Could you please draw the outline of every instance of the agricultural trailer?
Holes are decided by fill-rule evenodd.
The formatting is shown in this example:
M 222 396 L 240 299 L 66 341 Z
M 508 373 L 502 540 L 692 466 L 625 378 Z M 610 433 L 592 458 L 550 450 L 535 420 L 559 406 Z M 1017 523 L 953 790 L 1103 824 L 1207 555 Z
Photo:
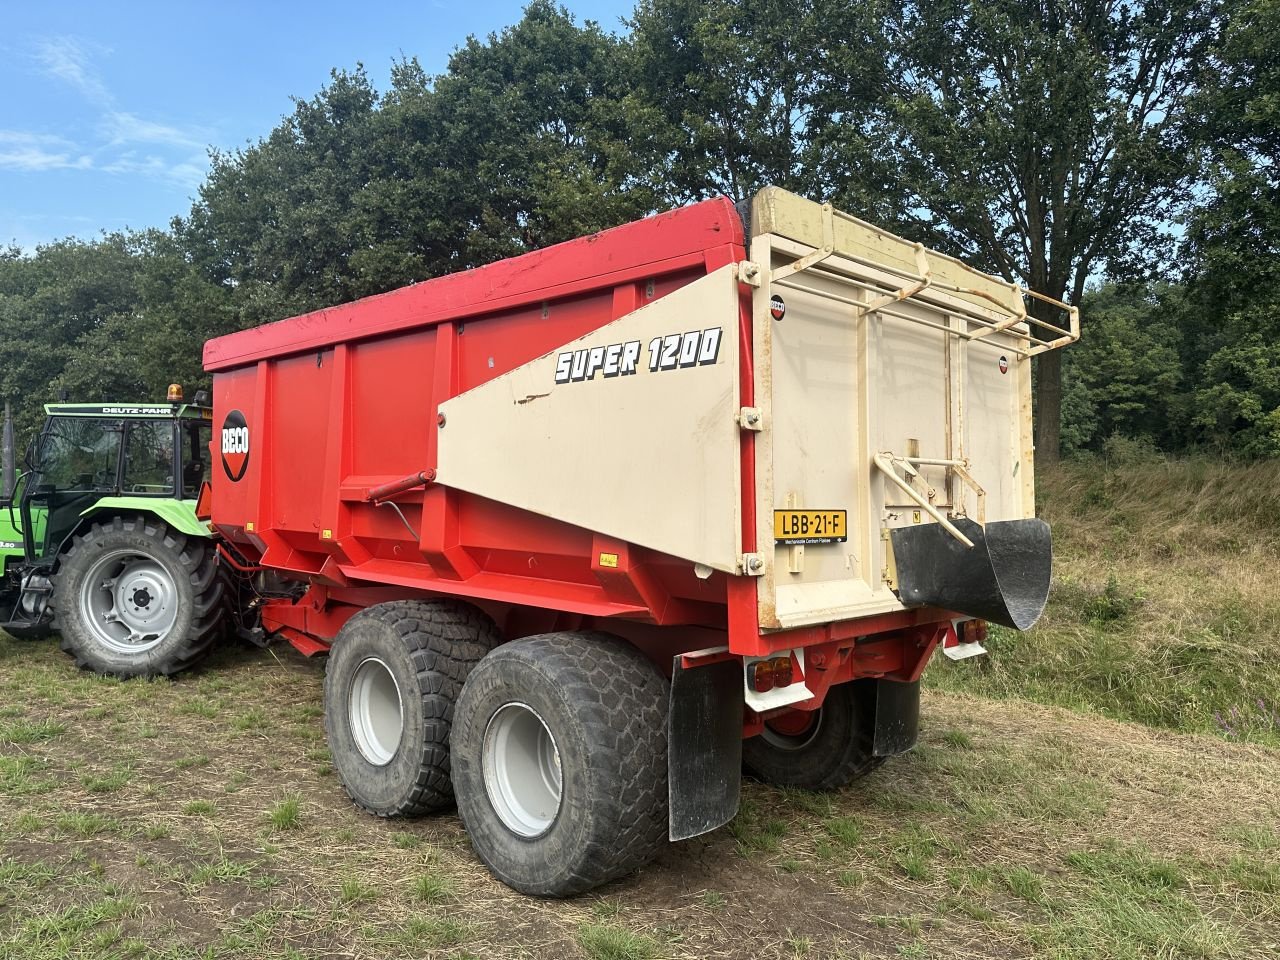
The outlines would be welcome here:
M 230 581 L 217 565 L 212 530 L 195 516 L 196 500 L 209 475 L 213 411 L 206 405 L 186 404 L 175 385 L 163 403 L 47 403 L 45 422 L 27 449 L 21 474 L 17 471 L 12 416 L 6 403 L 0 464 L 0 629 L 20 639 L 38 639 L 56 630 L 64 650 L 82 667 L 120 676 L 172 674 L 195 662 L 223 632 Z
M 324 724 L 336 771 L 354 802 L 381 817 L 429 813 L 456 802 L 478 857 L 505 883 L 530 895 L 571 896 L 641 867 L 670 841 L 707 833 L 735 816 L 743 767 L 767 782 L 813 789 L 839 788 L 916 743 L 921 672 L 938 646 L 957 657 L 978 651 L 988 621 L 1026 629 L 1044 609 L 1052 566 L 1049 530 L 1034 514 L 1029 360 L 1078 337 L 1077 312 L 834 210 L 770 187 L 741 209 L 719 198 L 509 260 L 209 341 L 203 361 L 213 377 L 214 471 L 195 514 L 210 522 L 222 569 L 236 575 L 235 614 L 243 628 L 284 639 L 306 655 L 327 654 Z M 166 660 L 168 637 L 191 627 L 183 621 L 121 673 L 173 672 L 191 659 Z M 183 569 L 170 558 L 160 565 L 177 581 Z

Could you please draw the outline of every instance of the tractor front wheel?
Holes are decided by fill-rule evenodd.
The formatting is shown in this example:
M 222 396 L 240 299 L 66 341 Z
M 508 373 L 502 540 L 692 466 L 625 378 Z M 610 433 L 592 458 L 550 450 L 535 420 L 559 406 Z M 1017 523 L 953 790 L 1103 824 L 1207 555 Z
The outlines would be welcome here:
M 61 555 L 54 581 L 54 630 L 61 634 L 61 646 L 82 668 L 120 677 L 172 675 L 193 665 L 217 639 L 225 606 L 223 578 L 219 577 L 210 540 L 176 532 L 155 517 L 139 516 L 95 523 Z

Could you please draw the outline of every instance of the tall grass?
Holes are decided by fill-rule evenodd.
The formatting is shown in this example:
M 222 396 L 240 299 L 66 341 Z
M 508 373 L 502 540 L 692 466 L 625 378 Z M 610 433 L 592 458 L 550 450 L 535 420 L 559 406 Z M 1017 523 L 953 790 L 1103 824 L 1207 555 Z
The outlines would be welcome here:
M 1175 729 L 1214 732 L 1228 738 L 1280 742 L 1280 462 L 1236 465 L 1199 459 L 1109 466 L 1102 463 L 1064 464 L 1038 476 L 1039 511 L 1054 529 L 1055 576 L 1048 609 L 1040 624 L 1027 633 L 993 629 L 987 661 L 938 662 L 930 673 L 933 684 L 996 696 L 1019 696 Z

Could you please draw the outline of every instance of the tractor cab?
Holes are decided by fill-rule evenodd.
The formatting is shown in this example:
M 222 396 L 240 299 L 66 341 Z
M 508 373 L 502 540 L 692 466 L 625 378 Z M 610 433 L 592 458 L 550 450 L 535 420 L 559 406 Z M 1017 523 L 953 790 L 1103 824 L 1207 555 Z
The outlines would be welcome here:
M 97 517 L 114 514 L 153 514 L 165 519 L 175 512 L 194 519 L 194 506 L 203 483 L 208 480 L 212 411 L 208 406 L 184 403 L 179 392 L 170 392 L 170 402 L 133 404 L 47 403 L 46 421 L 27 452 L 24 472 L 16 476 L 0 504 L 0 538 L 9 555 L 0 580 L 0 627 L 13 635 L 44 633 L 51 617 L 51 577 L 61 554 L 70 547 L 73 539 Z

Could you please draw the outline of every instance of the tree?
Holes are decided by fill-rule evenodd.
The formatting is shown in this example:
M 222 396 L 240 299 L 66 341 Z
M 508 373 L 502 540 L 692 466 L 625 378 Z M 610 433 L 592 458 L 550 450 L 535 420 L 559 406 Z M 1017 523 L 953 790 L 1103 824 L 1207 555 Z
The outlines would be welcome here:
M 1190 439 L 1253 456 L 1280 456 L 1280 59 L 1280 1 L 1249 0 L 1237 4 L 1227 19 L 1222 41 L 1206 64 L 1209 81 L 1195 103 L 1195 117 L 1210 137 L 1213 148 L 1209 201 L 1190 220 L 1185 251 L 1190 268 L 1190 296 L 1196 307 L 1193 345 L 1187 363 L 1199 385 L 1190 417 Z
M 1181 312 L 1181 289 L 1165 285 L 1154 288 L 1108 284 L 1083 296 L 1081 309 L 1090 334 L 1065 354 L 1063 366 L 1064 396 L 1062 434 L 1064 450 L 1098 449 L 1112 435 L 1146 440 L 1167 450 L 1177 444 L 1173 410 L 1183 396 L 1179 330 L 1166 319 Z
M 741 202 L 766 185 L 776 185 L 810 197 L 858 191 L 858 201 L 851 208 L 870 215 L 886 201 L 881 179 L 870 174 L 871 155 L 867 148 L 868 121 L 884 83 L 872 36 L 874 21 L 867 7 L 838 0 L 640 0 L 631 23 L 639 92 L 655 122 L 650 129 L 662 160 L 654 175 L 666 197 L 674 204 L 721 193 Z
M 396 64 L 387 94 L 376 93 L 362 69 L 334 72 L 330 83 L 311 100 L 296 100 L 294 112 L 263 140 L 233 153 L 214 155 L 212 170 L 189 217 L 176 225 L 181 237 L 210 279 L 232 291 L 245 326 L 384 291 L 615 225 L 652 211 L 659 200 L 641 176 L 652 164 L 635 159 L 644 146 L 642 109 L 628 98 L 631 86 L 626 45 L 591 22 L 579 27 L 567 12 L 544 0 L 534 0 L 519 23 L 483 41 L 471 37 L 451 58 L 446 74 L 432 78 L 412 58 Z
M 1197 88 L 1197 71 L 1214 35 L 1218 0 L 916 0 L 887 7 L 876 48 L 886 50 L 888 87 L 881 139 L 898 173 L 905 232 L 1049 296 L 1079 304 L 1091 275 L 1141 276 L 1166 261 L 1173 242 L 1167 227 L 1186 208 L 1197 172 L 1195 142 L 1184 117 Z M 1060 446 L 1061 352 L 1055 350 L 1038 358 L 1036 444 L 1039 459 L 1056 460 Z

